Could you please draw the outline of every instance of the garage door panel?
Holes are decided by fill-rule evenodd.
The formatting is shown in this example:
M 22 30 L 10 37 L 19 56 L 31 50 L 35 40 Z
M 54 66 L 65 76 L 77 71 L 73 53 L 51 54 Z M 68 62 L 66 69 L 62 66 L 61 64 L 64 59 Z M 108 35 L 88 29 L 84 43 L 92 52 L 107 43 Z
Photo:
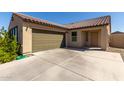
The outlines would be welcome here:
M 60 45 L 61 43 L 60 42 L 52 42 L 52 43 L 51 42 L 42 42 L 42 43 L 37 43 L 37 42 L 36 43 L 33 43 L 34 45 L 33 46 L 41 46 L 42 45 L 42 46 L 45 46 L 46 45 L 47 46 L 47 45 Z M 53 44 L 53 43 L 55 43 Z M 62 42 L 62 41 L 61 41 Z
M 54 47 L 58 46 L 59 47 L 61 43 L 57 44 L 59 43 L 53 44 L 54 43 L 49 44 L 45 43 L 46 44 L 42 44 L 42 46 L 41 45 L 41 44 L 36 43 L 39 45 L 34 44 L 36 45 L 33 45 L 34 49 L 36 47 L 37 48 L 38 47 L 45 47 L 43 46 L 48 47 L 56 46 Z
M 39 41 L 43 42 L 46 41 L 52 42 L 55 41 L 57 42 L 58 41 L 59 42 L 60 40 L 61 42 L 63 38 L 59 39 L 60 38 L 52 39 L 53 38 L 49 39 L 42 39 L 43 40 L 41 41 L 42 40 L 38 38 L 33 40 L 35 41 L 35 40 Z M 49 36 L 48 38 L 50 38 Z M 57 39 L 58 40 L 56 40 L 56 39 Z
M 64 38 L 65 40 L 64 35 L 65 34 L 61 33 L 54 32 L 52 33 L 51 31 L 47 31 L 35 30 L 33 28 L 32 35 L 32 51 L 35 52 L 45 50 L 56 48 L 64 47 L 65 43 L 65 42 Z
M 34 40 L 41 40 L 42 39 L 42 40 L 47 40 L 48 41 L 48 40 L 51 40 L 52 41 L 52 40 L 58 41 L 63 39 L 63 37 L 60 38 L 55 36 L 55 37 L 50 37 L 51 36 L 41 37 L 41 38 L 39 37 L 38 39 L 37 37 L 33 37 L 34 38 Z M 46 37 L 48 37 L 46 38 Z M 55 37 L 56 37 L 56 38 Z M 48 38 L 48 39 L 47 38 Z

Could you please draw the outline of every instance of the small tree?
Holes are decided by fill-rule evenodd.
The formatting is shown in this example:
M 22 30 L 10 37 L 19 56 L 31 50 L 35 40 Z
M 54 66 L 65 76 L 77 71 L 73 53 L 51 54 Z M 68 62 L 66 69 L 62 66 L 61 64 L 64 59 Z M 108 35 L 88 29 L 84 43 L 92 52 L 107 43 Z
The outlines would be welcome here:
M 9 32 L 3 31 L 2 30 L 2 35 L 0 37 L 0 63 L 4 63 L 14 60 L 16 58 L 19 46 L 18 46 L 15 36 L 10 35 Z

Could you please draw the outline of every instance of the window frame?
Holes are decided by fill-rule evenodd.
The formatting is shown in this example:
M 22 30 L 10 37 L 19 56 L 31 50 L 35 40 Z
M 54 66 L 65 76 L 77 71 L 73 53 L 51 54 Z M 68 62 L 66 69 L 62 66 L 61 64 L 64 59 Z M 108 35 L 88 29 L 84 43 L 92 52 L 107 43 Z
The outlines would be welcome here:
M 77 31 L 73 31 L 75 32 L 71 32 L 71 36 L 72 42 L 77 42 Z M 74 33 L 75 33 L 75 34 L 74 35 Z
M 18 41 L 18 35 L 19 37 L 18 32 L 18 26 L 16 26 L 10 29 L 10 35 L 12 35 L 16 37 L 17 43 Z

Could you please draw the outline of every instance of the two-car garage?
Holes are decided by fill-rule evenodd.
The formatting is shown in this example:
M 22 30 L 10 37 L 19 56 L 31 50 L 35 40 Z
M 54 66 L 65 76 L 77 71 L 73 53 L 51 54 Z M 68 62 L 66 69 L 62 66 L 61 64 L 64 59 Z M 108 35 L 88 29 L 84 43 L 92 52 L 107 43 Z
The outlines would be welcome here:
M 45 50 L 57 48 L 60 48 L 65 47 L 65 33 L 64 32 L 60 32 L 50 31 L 44 30 L 32 29 L 32 52 L 35 52 Z

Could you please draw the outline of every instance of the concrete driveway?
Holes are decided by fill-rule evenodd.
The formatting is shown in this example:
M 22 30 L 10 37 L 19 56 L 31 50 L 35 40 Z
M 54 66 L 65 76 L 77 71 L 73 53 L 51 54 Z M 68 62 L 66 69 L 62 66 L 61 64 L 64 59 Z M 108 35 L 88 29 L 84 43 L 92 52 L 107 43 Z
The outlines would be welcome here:
M 78 81 L 80 80 L 83 81 L 91 80 L 89 81 L 100 80 L 124 80 L 124 64 L 122 59 L 119 53 L 114 53 L 102 51 L 92 50 L 87 50 L 63 49 L 54 49 L 52 50 L 44 51 L 35 53 L 34 52 L 35 56 L 30 57 L 17 61 L 15 61 L 8 63 L 0 65 L 0 80 L 44 80 L 61 80 L 66 81 L 64 80 L 75 81 L 73 80 Z

